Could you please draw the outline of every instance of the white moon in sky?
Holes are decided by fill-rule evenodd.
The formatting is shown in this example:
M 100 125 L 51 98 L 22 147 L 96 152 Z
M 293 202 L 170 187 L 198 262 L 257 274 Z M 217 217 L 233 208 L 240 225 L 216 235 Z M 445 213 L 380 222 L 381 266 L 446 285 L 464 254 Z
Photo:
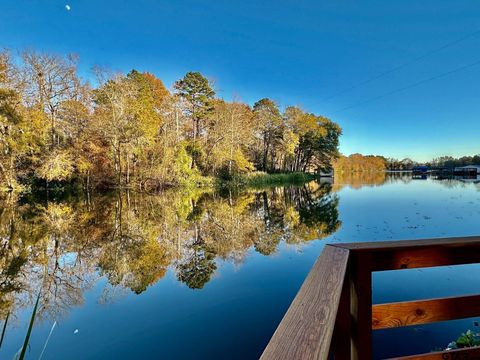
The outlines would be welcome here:
M 65 5 L 66 10 L 68 11 L 72 10 L 71 9 L 70 5 L 66 4 L 68 5 Z

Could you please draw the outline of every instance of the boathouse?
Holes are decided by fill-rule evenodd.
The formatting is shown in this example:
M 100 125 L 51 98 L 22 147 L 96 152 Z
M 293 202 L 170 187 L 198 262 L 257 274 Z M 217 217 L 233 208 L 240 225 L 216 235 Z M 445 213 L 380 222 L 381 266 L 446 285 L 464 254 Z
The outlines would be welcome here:
M 480 174 L 480 165 L 467 165 L 469 166 L 458 167 L 454 168 L 454 174 L 458 176 L 479 176 Z

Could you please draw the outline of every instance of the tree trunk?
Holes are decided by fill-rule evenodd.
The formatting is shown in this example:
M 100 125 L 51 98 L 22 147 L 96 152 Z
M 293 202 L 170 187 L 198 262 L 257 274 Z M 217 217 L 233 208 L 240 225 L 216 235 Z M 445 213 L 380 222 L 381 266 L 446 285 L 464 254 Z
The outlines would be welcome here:
M 197 134 L 197 120 L 195 119 L 193 119 L 192 128 L 193 126 L 192 132 L 193 130 L 193 142 L 195 145 Z
M 234 133 L 233 128 L 234 118 L 233 114 L 231 114 L 230 135 L 231 139 L 230 140 L 230 156 L 228 168 L 229 175 L 231 178 L 232 174 L 232 166 L 233 156 L 234 138 Z
M 118 161 L 118 186 L 121 186 L 122 180 L 122 171 L 121 154 L 121 146 L 119 143 L 118 147 L 117 151 L 118 151 L 117 155 Z
M 262 168 L 263 166 L 263 171 L 267 172 L 267 165 L 268 149 L 269 147 L 266 134 L 264 134 L 263 145 L 263 156 L 262 163 L 263 161 Z
M 130 182 L 130 158 L 127 152 L 126 159 L 126 185 L 128 186 Z
M 51 117 L 51 134 L 52 148 L 55 147 L 55 119 L 53 115 Z
M 176 103 L 175 106 L 175 117 L 176 133 L 176 140 L 178 143 L 179 137 L 179 122 L 178 109 Z

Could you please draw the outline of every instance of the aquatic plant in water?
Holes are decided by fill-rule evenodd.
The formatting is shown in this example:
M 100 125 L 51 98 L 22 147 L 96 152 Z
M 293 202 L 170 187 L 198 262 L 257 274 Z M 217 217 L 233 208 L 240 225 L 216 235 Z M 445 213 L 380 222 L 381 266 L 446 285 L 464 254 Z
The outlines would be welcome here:
M 26 350 L 28 347 L 29 342 L 35 319 L 38 307 L 38 305 L 40 298 L 41 292 L 39 292 L 35 304 L 32 314 L 27 332 L 21 352 L 19 358 L 19 360 L 23 360 L 25 356 Z
M 480 346 L 480 334 L 478 333 L 474 333 L 473 331 L 469 330 L 467 332 L 463 333 L 459 336 L 457 340 L 450 342 L 447 347 L 446 350 L 451 350 L 459 348 L 465 348 L 469 347 Z
M 8 312 L 4 323 L 3 326 L 0 341 L 0 350 L 3 343 L 4 338 L 10 314 L 10 312 Z

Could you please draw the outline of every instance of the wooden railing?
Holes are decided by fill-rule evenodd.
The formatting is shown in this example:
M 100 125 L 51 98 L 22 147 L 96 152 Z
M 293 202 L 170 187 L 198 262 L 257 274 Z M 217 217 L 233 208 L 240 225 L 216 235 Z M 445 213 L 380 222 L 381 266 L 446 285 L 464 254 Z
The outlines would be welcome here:
M 261 360 L 294 359 L 372 359 L 372 331 L 379 329 L 407 326 L 478 316 L 480 315 L 480 295 L 473 295 L 372 305 L 372 272 L 379 271 L 480 263 L 480 237 L 433 239 L 425 240 L 355 243 L 327 245 L 313 267 L 263 353 Z M 407 356 L 398 359 L 480 359 L 480 347 L 469 348 Z

